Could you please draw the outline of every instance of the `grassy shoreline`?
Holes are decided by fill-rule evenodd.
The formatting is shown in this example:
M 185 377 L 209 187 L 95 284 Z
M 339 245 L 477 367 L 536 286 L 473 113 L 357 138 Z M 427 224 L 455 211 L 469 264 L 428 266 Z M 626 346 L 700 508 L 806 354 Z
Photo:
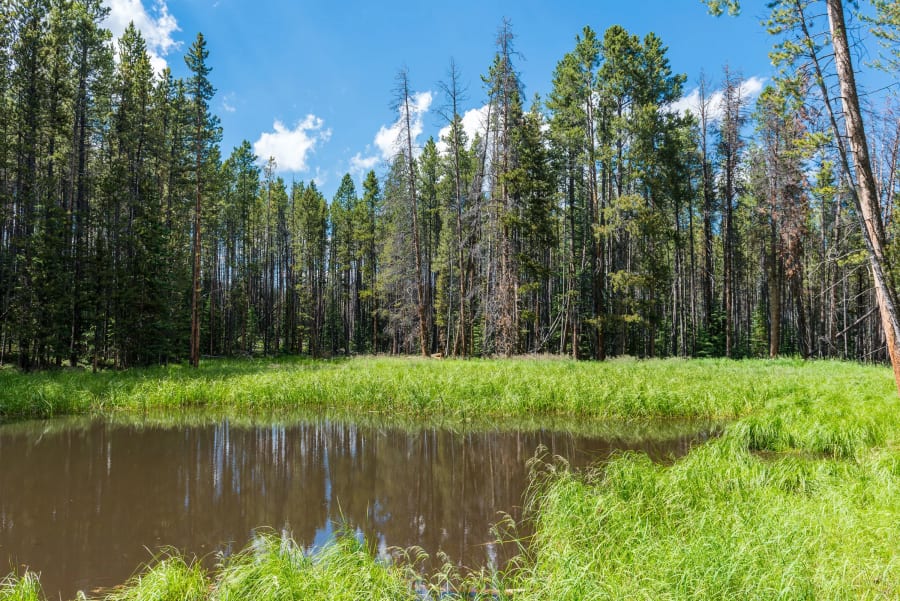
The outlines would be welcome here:
M 729 419 L 722 436 L 699 447 L 671 466 L 656 465 L 637 453 L 620 456 L 595 473 L 575 475 L 548 463 L 528 496 L 536 537 L 514 570 L 481 583 L 495 591 L 514 590 L 513 599 L 727 598 L 756 599 L 894 599 L 900 596 L 900 404 L 887 368 L 829 361 L 618 360 L 601 364 L 554 360 L 431 361 L 414 359 L 367 358 L 328 362 L 299 360 L 210 362 L 198 371 L 175 367 L 94 374 L 72 371 L 29 375 L 0 371 L 0 416 L 6 419 L 77 413 L 127 414 L 198 406 L 235 415 L 297 408 L 382 414 L 394 419 L 438 419 L 461 425 L 479 418 L 516 420 L 534 416 L 639 420 L 653 418 Z M 195 598 L 173 588 L 193 568 L 180 559 L 161 562 L 111 597 L 117 599 L 231 599 L 235 577 L 262 599 L 303 598 L 415 599 L 399 566 L 383 566 L 340 543 L 318 558 L 264 554 L 200 578 Z M 20 591 L 34 586 L 33 580 L 13 578 L 0 585 L 0 600 L 39 599 Z M 312 581 L 329 584 L 315 589 Z
M 99 412 L 163 410 L 195 407 L 239 414 L 280 409 L 322 409 L 453 418 L 559 416 L 629 419 L 660 418 L 732 418 L 744 416 L 775 402 L 791 404 L 844 399 L 848 392 L 874 402 L 891 399 L 895 393 L 889 372 L 882 367 L 832 361 L 804 362 L 796 359 L 736 361 L 724 360 L 648 360 L 620 359 L 599 363 L 560 359 L 432 360 L 413 358 L 368 357 L 340 360 L 320 361 L 298 358 L 206 361 L 197 371 L 182 365 L 94 373 L 84 370 L 63 370 L 24 374 L 10 369 L 0 370 L 0 420 Z

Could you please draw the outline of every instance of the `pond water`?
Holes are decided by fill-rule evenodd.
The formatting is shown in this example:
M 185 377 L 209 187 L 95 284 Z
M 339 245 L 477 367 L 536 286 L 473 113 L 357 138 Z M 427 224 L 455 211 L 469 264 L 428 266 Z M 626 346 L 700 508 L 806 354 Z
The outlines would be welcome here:
M 318 416 L 283 422 L 237 424 L 226 419 L 115 421 L 98 418 L 75 418 L 2 425 L 0 429 L 0 559 L 6 562 L 1 572 L 26 567 L 39 572 L 47 597 L 72 599 L 78 589 L 88 591 L 120 584 L 164 545 L 214 562 L 215 554 L 240 550 L 260 527 L 290 533 L 301 545 L 311 548 L 328 542 L 341 522 L 373 544 L 376 552 L 418 545 L 433 557 L 442 550 L 453 563 L 472 568 L 503 565 L 516 551 L 512 545 L 496 545 L 490 528 L 505 511 L 518 520 L 528 479 L 527 463 L 541 444 L 577 468 L 604 459 L 616 450 L 640 450 L 661 461 L 685 453 L 693 444 L 708 437 L 709 426 L 686 425 L 651 434 L 623 424 L 621 432 L 611 435 L 608 427 L 592 431 L 579 423 L 576 435 L 561 424 L 531 425 L 522 430 L 460 432 L 449 429 L 352 423 Z

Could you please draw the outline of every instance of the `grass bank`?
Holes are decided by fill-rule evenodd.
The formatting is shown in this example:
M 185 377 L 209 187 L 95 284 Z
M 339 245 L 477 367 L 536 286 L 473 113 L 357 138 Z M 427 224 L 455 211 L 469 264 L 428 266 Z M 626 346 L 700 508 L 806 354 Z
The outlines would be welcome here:
M 542 465 L 528 501 L 536 533 L 529 549 L 509 572 L 478 586 L 517 599 L 898 599 L 900 592 L 900 406 L 889 369 L 838 362 L 762 361 L 613 361 L 602 364 L 558 360 L 470 361 L 431 361 L 374 358 L 332 362 L 215 362 L 196 371 L 175 367 L 93 375 L 76 372 L 29 375 L 0 373 L 0 406 L 5 417 L 87 412 L 112 413 L 199 406 L 238 413 L 296 407 L 317 408 L 464 421 L 476 416 L 513 419 L 536 415 L 637 419 L 649 416 L 731 419 L 721 435 L 669 466 L 654 464 L 641 455 L 625 454 L 589 474 L 572 474 L 549 461 Z M 404 568 L 379 565 L 361 548 L 338 544 L 320 556 L 308 557 L 294 549 L 269 572 L 271 550 L 283 544 L 249 550 L 196 585 L 199 599 L 244 598 L 273 599 L 407 599 L 414 595 Z M 163 587 L 144 594 L 145 581 L 175 582 L 196 568 L 170 557 L 116 593 L 116 599 L 182 599 Z M 29 599 L 35 581 L 26 577 L 0 584 L 0 599 Z M 307 581 L 331 583 L 325 592 L 305 587 Z M 229 590 L 252 591 L 251 597 L 227 596 Z
M 628 419 L 677 417 L 730 418 L 743 416 L 771 405 L 815 409 L 834 404 L 843 405 L 852 391 L 853 400 L 879 402 L 893 395 L 890 374 L 882 368 L 837 362 L 688 360 L 617 360 L 600 363 L 554 359 L 482 360 L 428 360 L 401 358 L 359 358 L 346 360 L 320 361 L 289 359 L 277 360 L 222 360 L 205 362 L 198 371 L 181 365 L 96 373 L 74 370 L 26 374 L 0 369 L 0 420 L 96 412 L 104 413 L 175 409 L 195 407 L 235 414 L 304 408 L 417 417 L 436 416 L 459 419 L 502 417 L 566 416 Z
M 413 601 L 419 598 L 410 584 L 405 570 L 386 566 L 373 558 L 362 543 L 349 536 L 344 536 L 311 556 L 290 540 L 269 535 L 258 537 L 248 548 L 225 561 L 211 576 L 195 561 L 188 561 L 176 554 L 163 555 L 128 582 L 98 598 L 108 601 L 279 601 L 283 600 L 324 601 Z M 37 579 L 32 574 L 19 578 L 9 577 L 0 583 L 0 601 L 39 601 L 43 599 Z

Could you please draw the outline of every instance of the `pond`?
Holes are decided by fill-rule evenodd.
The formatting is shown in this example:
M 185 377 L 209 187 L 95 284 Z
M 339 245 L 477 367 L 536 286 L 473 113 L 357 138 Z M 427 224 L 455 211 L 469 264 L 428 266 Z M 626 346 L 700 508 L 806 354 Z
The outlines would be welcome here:
M 693 444 L 710 436 L 710 425 L 668 423 L 663 429 L 646 425 L 523 424 L 520 429 L 452 429 L 431 425 L 396 425 L 312 416 L 271 422 L 204 417 L 165 419 L 71 418 L 1 425 L 0 436 L 0 559 L 8 569 L 38 571 L 47 597 L 71 599 L 77 590 L 91 591 L 120 584 L 164 546 L 214 562 L 218 552 L 226 555 L 242 548 L 260 527 L 287 533 L 310 550 L 327 542 L 341 523 L 372 543 L 377 554 L 394 547 L 420 546 L 433 558 L 426 569 L 438 567 L 437 552 L 443 551 L 452 563 L 470 568 L 503 566 L 516 551 L 515 544 L 496 545 L 491 526 L 506 512 L 518 521 L 528 480 L 527 463 L 541 444 L 577 468 L 605 459 L 618 450 L 638 450 L 660 461 L 684 454 Z

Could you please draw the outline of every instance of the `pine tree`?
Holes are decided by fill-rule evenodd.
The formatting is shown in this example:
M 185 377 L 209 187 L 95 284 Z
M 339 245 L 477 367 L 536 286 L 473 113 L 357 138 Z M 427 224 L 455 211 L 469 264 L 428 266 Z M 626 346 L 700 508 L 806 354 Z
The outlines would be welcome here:
M 361 285 L 359 296 L 361 305 L 359 322 L 356 335 L 358 349 L 366 348 L 370 352 L 377 352 L 378 348 L 379 327 L 377 297 L 376 293 L 378 274 L 377 247 L 377 224 L 381 211 L 382 200 L 379 183 L 374 171 L 369 171 L 363 182 L 363 198 L 357 206 L 357 234 L 359 245 L 359 255 L 361 263 Z
M 208 79 L 211 69 L 207 64 L 208 52 L 203 34 L 198 33 L 196 40 L 185 57 L 185 61 L 192 75 L 187 83 L 187 90 L 190 100 L 189 108 L 190 136 L 194 161 L 193 172 L 195 200 L 193 226 L 191 321 L 191 347 L 190 360 L 193 367 L 199 367 L 200 351 L 201 235 L 201 211 L 208 177 L 215 166 L 211 164 L 211 154 L 222 136 L 217 118 L 210 113 L 209 103 L 216 91 Z
M 399 144 L 402 149 L 403 160 L 394 162 L 406 169 L 407 196 L 409 201 L 409 211 L 412 222 L 412 238 L 415 269 L 416 307 L 418 319 L 419 347 L 422 356 L 428 356 L 430 347 L 429 328 L 429 319 L 430 309 L 425 282 L 427 276 L 423 271 L 421 233 L 419 221 L 419 202 L 417 188 L 416 162 L 413 149 L 412 116 L 412 107 L 413 99 L 407 70 L 403 69 L 398 73 L 395 94 L 395 108 L 399 113 L 401 128 Z
M 534 352 L 544 351 L 549 335 L 551 300 L 550 279 L 551 275 L 550 256 L 557 243 L 556 234 L 556 197 L 549 153 L 542 131 L 544 121 L 536 101 L 531 111 L 524 116 L 522 126 L 513 131 L 512 141 L 518 161 L 516 168 L 506 174 L 507 185 L 518 209 L 514 224 L 520 240 L 518 255 L 516 261 L 521 270 L 519 286 L 520 301 L 523 308 L 521 320 L 524 337 L 524 349 Z
M 485 81 L 488 88 L 492 115 L 488 122 L 487 142 L 491 145 L 490 181 L 491 211 L 489 227 L 496 242 L 496 274 L 490 266 L 486 273 L 487 292 L 483 309 L 486 339 L 492 351 L 508 356 L 519 351 L 518 333 L 519 325 L 518 280 L 519 270 L 517 265 L 518 241 L 514 223 L 519 208 L 508 187 L 508 174 L 517 168 L 518 159 L 512 141 L 515 130 L 521 126 L 523 116 L 521 83 L 512 60 L 515 56 L 514 37 L 510 22 L 504 21 L 497 35 L 495 56 Z

